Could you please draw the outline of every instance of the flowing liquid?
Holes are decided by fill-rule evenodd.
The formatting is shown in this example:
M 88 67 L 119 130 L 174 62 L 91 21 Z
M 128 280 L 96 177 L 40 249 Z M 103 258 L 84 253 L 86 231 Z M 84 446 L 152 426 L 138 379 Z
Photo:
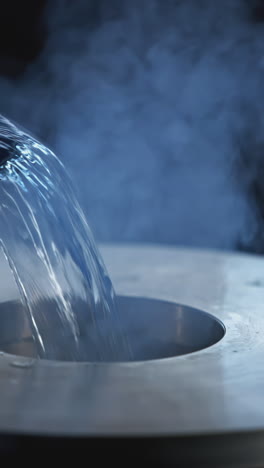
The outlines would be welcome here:
M 49 359 L 102 361 L 130 359 L 131 354 L 120 325 L 113 287 L 82 210 L 74 194 L 71 183 L 63 166 L 53 152 L 0 116 L 0 156 L 2 164 L 0 170 L 0 242 L 19 288 L 39 357 Z

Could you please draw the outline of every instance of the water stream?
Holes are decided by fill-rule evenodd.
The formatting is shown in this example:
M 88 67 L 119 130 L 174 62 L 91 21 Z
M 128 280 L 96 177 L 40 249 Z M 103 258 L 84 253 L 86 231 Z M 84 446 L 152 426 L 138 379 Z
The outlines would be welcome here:
M 49 149 L 6 119 L 0 116 L 0 243 L 14 276 L 20 292 L 24 310 L 28 317 L 36 347 L 38 357 L 48 359 L 102 361 L 130 359 L 130 350 L 121 328 L 113 286 L 82 209 L 76 198 L 72 184 L 63 165 L 57 156 Z

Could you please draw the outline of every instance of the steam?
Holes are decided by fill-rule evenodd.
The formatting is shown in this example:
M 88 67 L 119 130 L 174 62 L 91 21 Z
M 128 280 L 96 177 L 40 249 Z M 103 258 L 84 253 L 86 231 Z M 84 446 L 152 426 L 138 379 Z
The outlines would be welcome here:
M 72 2 L 51 0 L 47 14 L 49 36 L 44 52 L 17 84 L 1 80 L 1 110 L 28 128 L 54 148 L 68 168 L 77 184 L 91 226 L 97 239 L 104 241 L 123 241 L 160 242 L 220 248 L 236 248 L 238 242 L 250 242 L 258 226 L 258 220 L 248 197 L 248 188 L 252 181 L 250 161 L 247 177 L 240 181 L 236 169 L 244 149 L 250 155 L 252 146 L 248 148 L 248 134 L 252 135 L 253 141 L 263 142 L 263 82 L 264 66 L 263 43 L 264 33 L 261 25 L 257 27 L 250 23 L 245 2 L 241 0 L 224 0 L 218 3 L 207 0 L 139 0 L 110 2 L 103 0 L 96 3 L 84 1 Z

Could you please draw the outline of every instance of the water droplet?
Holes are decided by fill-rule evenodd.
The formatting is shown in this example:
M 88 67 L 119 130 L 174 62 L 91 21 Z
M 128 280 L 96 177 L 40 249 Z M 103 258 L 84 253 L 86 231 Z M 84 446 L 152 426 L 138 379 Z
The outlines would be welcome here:
M 16 360 L 11 362 L 10 364 L 12 367 L 25 368 L 31 368 L 35 362 L 35 359 L 29 359 L 31 360 L 23 361 L 18 361 Z

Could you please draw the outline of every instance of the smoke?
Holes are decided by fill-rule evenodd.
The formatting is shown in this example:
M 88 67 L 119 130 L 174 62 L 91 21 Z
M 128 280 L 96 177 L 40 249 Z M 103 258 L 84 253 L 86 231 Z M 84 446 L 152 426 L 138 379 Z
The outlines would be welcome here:
M 77 185 L 88 219 L 97 239 L 101 241 L 133 241 L 169 243 L 232 249 L 240 245 L 253 243 L 260 222 L 250 191 L 257 175 L 254 147 L 263 148 L 263 85 L 264 63 L 263 46 L 264 32 L 261 24 L 256 27 L 250 20 L 246 3 L 242 0 L 224 0 L 218 3 L 207 0 L 183 0 L 77 1 L 51 1 L 47 10 L 48 37 L 43 53 L 17 82 L 1 79 L 1 110 L 39 136 L 54 149 L 67 167 Z M 260 148 L 258 160 L 263 160 Z M 241 165 L 241 157 L 248 165 Z

